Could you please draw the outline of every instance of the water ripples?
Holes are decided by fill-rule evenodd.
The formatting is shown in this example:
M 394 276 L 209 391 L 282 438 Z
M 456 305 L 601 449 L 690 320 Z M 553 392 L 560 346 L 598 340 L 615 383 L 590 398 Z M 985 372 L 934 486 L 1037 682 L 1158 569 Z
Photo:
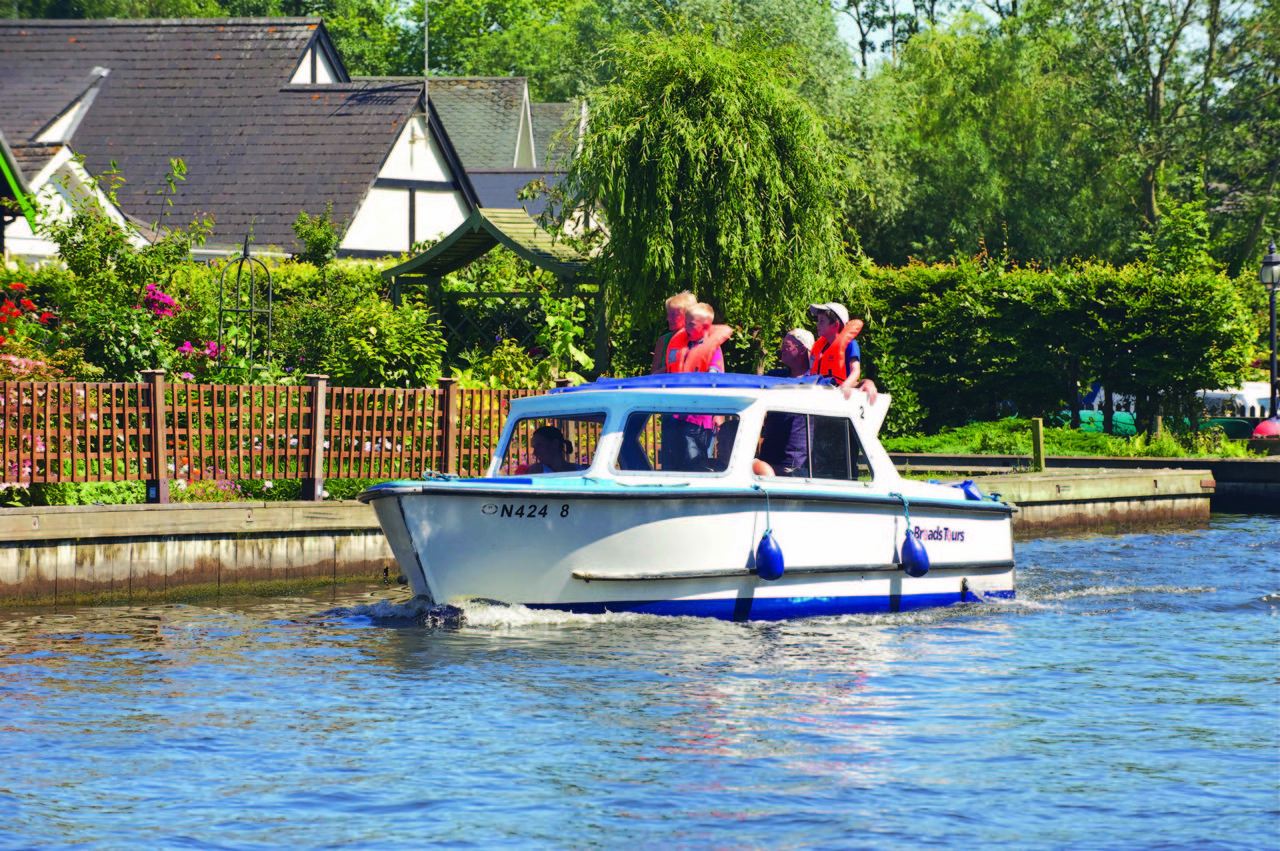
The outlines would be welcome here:
M 576 615 L 470 601 L 462 625 L 443 625 L 400 587 L 345 588 L 332 597 L 3 614 L 0 634 L 0 848 L 264 847 L 655 848 L 1276 848 L 1280 778 L 1280 663 L 1275 652 L 1280 591 L 1280 525 L 1272 517 L 1218 516 L 1208 529 L 1160 534 L 1043 539 L 1017 544 L 1019 598 L 922 611 L 749 624 L 628 614 Z

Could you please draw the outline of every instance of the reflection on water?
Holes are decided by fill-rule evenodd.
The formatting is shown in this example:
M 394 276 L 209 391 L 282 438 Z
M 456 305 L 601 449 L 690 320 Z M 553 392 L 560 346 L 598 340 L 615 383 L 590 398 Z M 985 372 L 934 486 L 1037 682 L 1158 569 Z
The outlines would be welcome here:
M 352 587 L 321 597 L 0 615 L 0 847 L 371 847 L 441 845 L 464 847 L 808 848 L 1275 847 L 1280 665 L 1275 652 L 1280 596 L 1280 529 L 1274 518 L 1217 516 L 1207 531 L 1047 539 L 1018 544 L 1019 599 L 927 611 L 755 624 L 625 614 L 588 616 L 470 602 L 463 627 L 442 629 L 402 587 Z

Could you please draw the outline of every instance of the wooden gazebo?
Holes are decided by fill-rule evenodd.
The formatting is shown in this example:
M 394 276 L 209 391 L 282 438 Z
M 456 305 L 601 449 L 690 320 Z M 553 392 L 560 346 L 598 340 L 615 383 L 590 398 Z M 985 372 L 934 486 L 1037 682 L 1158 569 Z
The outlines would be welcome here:
M 603 371 L 607 360 L 607 328 L 604 294 L 597 288 L 587 292 L 580 290 L 583 284 L 596 284 L 590 273 L 590 260 L 572 248 L 556 240 L 522 209 L 501 209 L 476 207 L 462 224 L 427 251 L 381 274 L 390 285 L 392 301 L 399 303 L 406 285 L 420 285 L 426 288 L 430 300 L 450 333 L 461 336 L 478 333 L 488 336 L 492 329 L 482 328 L 470 317 L 450 308 L 461 299 L 521 301 L 537 299 L 536 292 L 444 292 L 442 278 L 477 260 L 498 245 L 502 245 L 524 260 L 555 275 L 561 284 L 559 297 L 580 297 L 591 304 L 596 326 L 594 342 L 596 369 Z

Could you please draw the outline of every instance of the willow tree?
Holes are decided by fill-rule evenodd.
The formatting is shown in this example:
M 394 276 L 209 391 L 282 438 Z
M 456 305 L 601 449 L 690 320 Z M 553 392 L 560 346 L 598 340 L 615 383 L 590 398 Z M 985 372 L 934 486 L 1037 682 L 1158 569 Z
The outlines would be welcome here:
M 842 191 L 841 170 L 818 119 L 797 93 L 786 56 L 768 48 L 763 33 L 719 43 L 708 34 L 681 30 L 671 34 L 646 33 L 626 36 L 608 52 L 615 77 L 589 97 L 588 131 L 570 161 L 564 182 L 561 221 L 580 221 L 581 213 L 602 217 L 608 234 L 597 265 L 613 309 L 630 315 L 635 328 L 653 331 L 663 318 L 662 300 L 685 288 L 715 304 L 752 345 L 753 362 L 758 366 L 776 345 L 780 329 L 799 318 L 808 302 L 829 300 L 843 285 L 848 263 L 836 202 Z

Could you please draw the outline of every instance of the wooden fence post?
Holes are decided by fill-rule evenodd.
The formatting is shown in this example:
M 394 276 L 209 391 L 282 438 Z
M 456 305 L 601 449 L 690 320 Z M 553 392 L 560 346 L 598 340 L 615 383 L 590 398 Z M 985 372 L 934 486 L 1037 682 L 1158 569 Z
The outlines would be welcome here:
M 167 466 L 167 441 L 165 393 L 164 369 L 142 371 L 145 384 L 149 389 L 150 395 L 149 417 L 150 421 L 151 478 L 147 478 L 145 482 L 147 504 L 166 504 L 170 503 L 169 492 L 169 478 Z
M 327 375 L 310 375 L 306 376 L 312 395 L 311 411 L 312 435 L 310 476 L 303 479 L 301 496 L 303 500 L 314 501 L 322 501 L 324 497 L 325 445 L 327 438 L 327 431 L 325 427 L 326 407 Z
M 458 467 L 458 394 L 455 378 L 441 377 L 438 381 L 438 387 L 445 394 L 440 408 L 443 413 L 441 424 L 442 458 L 442 473 L 456 474 Z
M 1043 471 L 1045 468 L 1045 456 L 1043 426 L 1043 419 L 1039 418 L 1033 418 L 1031 422 L 1032 426 L 1032 468 L 1036 471 Z
M 611 368 L 609 361 L 609 319 L 606 286 L 602 279 L 596 282 L 597 288 L 595 306 L 595 317 L 596 321 L 594 347 L 594 370 L 596 375 L 602 375 L 608 373 Z

